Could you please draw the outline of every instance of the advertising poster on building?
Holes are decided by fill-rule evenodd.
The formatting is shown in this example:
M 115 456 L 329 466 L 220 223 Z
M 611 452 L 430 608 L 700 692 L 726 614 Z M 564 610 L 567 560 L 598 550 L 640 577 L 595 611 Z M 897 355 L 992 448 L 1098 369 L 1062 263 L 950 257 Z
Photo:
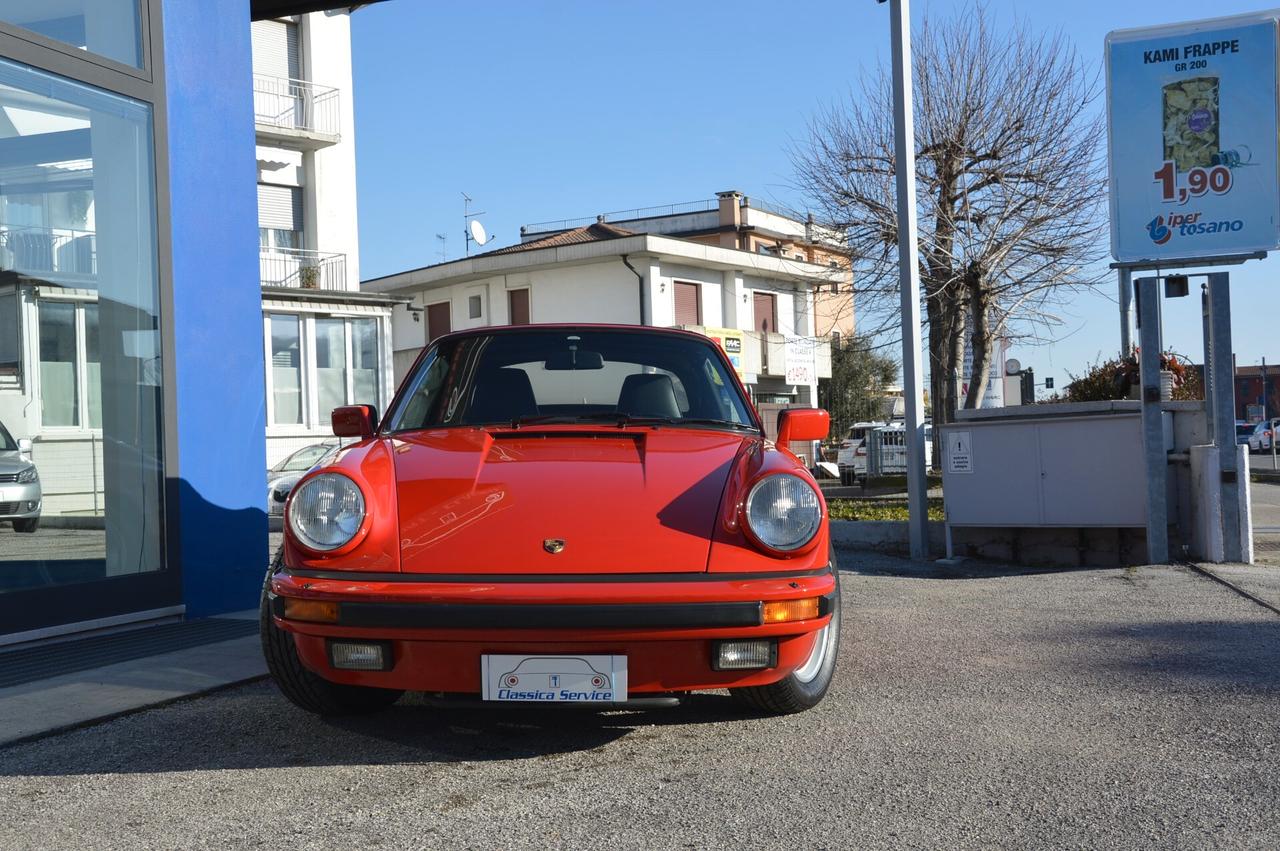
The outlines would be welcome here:
M 1170 26 L 1112 32 L 1106 40 L 1112 254 L 1120 262 L 1208 257 L 1275 249 L 1280 243 L 1280 188 L 1277 184 L 1277 14 L 1261 13 Z
M 785 337 L 784 349 L 785 355 L 785 371 L 784 380 L 790 385 L 808 385 L 816 382 L 816 354 L 817 342 L 809 337 Z
M 741 330 L 721 328 L 709 328 L 705 328 L 705 334 L 716 342 L 725 352 L 739 377 L 743 378 L 743 334 Z

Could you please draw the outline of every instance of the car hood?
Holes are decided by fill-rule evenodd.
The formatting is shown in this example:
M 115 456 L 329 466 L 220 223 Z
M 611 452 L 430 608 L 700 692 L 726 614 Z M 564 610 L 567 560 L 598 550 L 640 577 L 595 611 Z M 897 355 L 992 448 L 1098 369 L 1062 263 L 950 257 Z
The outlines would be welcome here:
M 398 435 L 393 444 L 400 522 L 401 570 L 407 573 L 532 574 L 706 572 L 709 548 L 731 463 L 746 441 L 759 440 L 759 436 L 680 428 L 584 430 L 573 428 L 535 431 L 437 430 Z
M 32 466 L 32 462 L 28 460 L 16 451 L 0 451 L 0 473 L 6 474 L 19 472 Z

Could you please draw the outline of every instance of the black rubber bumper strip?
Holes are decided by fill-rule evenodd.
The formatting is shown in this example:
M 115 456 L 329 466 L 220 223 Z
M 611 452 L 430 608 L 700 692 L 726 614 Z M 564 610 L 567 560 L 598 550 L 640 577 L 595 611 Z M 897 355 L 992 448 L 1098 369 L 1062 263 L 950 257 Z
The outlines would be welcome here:
M 360 602 L 340 602 L 337 625 L 354 627 L 424 629 L 582 629 L 755 627 L 762 624 L 762 603 L 756 601 L 736 602 L 661 604 L 502 604 L 439 604 Z M 834 598 L 820 597 L 819 616 L 829 615 Z M 283 619 L 283 597 L 273 597 L 273 612 Z

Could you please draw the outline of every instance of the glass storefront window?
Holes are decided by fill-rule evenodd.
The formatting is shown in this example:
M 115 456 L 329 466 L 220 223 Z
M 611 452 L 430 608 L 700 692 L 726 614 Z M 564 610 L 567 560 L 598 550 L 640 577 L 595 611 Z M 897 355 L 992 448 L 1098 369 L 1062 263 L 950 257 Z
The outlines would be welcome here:
M 161 367 L 152 116 L 150 105 L 0 58 L 0 423 L 14 438 L 33 441 L 30 453 L 0 453 L 0 474 L 34 465 L 39 477 L 19 492 L 0 477 L 0 602 L 17 599 L 5 595 L 54 585 L 94 583 L 163 570 L 163 493 Z M 54 0 L 16 3 L 0 0 L 0 18 L 117 58 L 135 62 L 138 46 L 127 38 L 132 53 L 108 53 L 109 29 L 136 27 L 137 6 L 108 0 Z M 90 586 L 94 597 L 111 595 L 103 586 Z
M 347 403 L 346 378 L 346 322 L 342 319 L 320 318 L 315 321 L 316 345 L 318 412 L 320 423 L 330 423 L 333 409 Z
M 16 25 L 51 39 L 136 67 L 141 67 L 141 21 L 139 0 L 0 0 L 0 21 Z
M 352 333 L 353 369 L 353 395 L 350 401 L 354 404 L 379 404 L 379 368 L 378 322 L 374 319 L 356 319 L 351 322 Z
M 299 317 L 291 315 L 271 315 L 269 319 L 271 348 L 270 367 L 270 376 L 273 404 L 273 425 L 300 425 L 303 421 L 302 392 L 301 338 Z

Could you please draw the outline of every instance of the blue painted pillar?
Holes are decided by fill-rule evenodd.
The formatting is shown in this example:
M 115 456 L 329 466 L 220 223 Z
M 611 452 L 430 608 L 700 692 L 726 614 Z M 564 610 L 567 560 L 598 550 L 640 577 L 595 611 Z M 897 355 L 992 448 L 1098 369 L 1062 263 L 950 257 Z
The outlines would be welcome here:
M 261 291 L 259 282 L 250 14 L 248 0 L 163 0 L 164 83 L 167 112 L 169 223 L 172 251 L 172 309 L 169 317 L 175 342 L 174 367 L 176 382 L 168 415 L 176 418 L 178 470 L 172 471 L 168 515 L 168 533 L 176 534 L 185 603 L 189 618 L 255 607 L 267 561 L 267 521 L 265 513 L 265 401 Z

